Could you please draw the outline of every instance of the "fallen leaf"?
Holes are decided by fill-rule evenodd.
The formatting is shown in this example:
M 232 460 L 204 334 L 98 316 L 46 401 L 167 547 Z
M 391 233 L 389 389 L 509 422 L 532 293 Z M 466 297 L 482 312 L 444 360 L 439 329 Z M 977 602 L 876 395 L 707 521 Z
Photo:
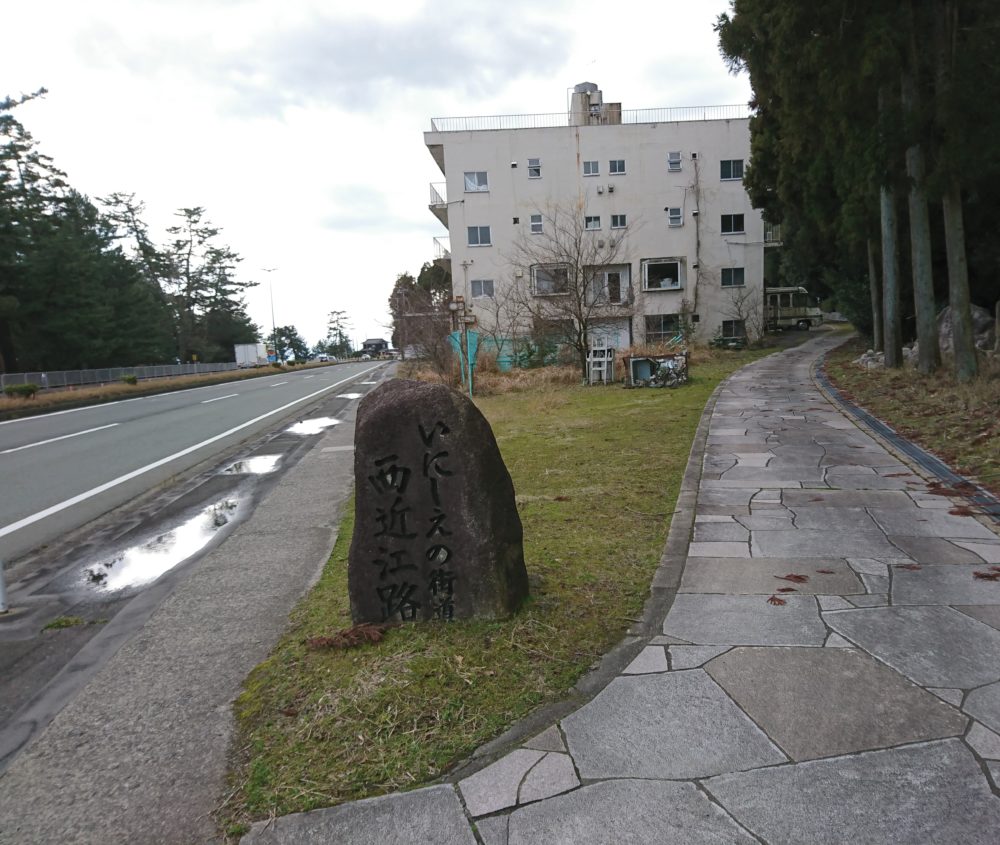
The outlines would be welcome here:
M 820 574 L 824 574 L 828 575 L 831 574 L 835 574 L 835 571 L 830 569 L 819 569 L 815 571 Z
M 782 593 L 797 592 L 796 588 L 788 587 L 784 587 L 777 590 L 778 593 Z
M 918 571 L 922 569 L 922 566 L 913 562 L 912 564 L 900 564 L 895 566 L 896 569 L 901 569 L 911 571 Z
M 993 565 L 995 566 L 990 566 L 990 570 L 996 572 L 1000 572 L 1000 566 L 997 566 Z
M 379 643 L 384 637 L 385 631 L 398 626 L 393 624 L 380 624 L 362 623 L 357 625 L 344 629 L 331 636 L 319 636 L 306 639 L 305 644 L 310 650 L 316 650 L 329 648 L 336 649 L 345 649 L 361 645 L 365 643 Z
M 289 717 L 297 716 L 299 712 L 298 709 L 293 706 L 288 707 L 284 708 L 279 711 L 283 715 Z
M 974 578 L 981 580 L 994 581 L 1000 581 L 1000 570 L 988 572 L 978 571 L 973 572 Z
M 948 513 L 955 516 L 974 516 L 974 511 L 966 505 L 959 505 L 949 510 Z
M 562 495 L 561 495 L 553 497 L 555 501 L 557 501 L 561 502 L 570 501 L 570 497 Z
M 906 477 L 911 474 L 907 472 L 902 472 L 900 473 L 895 473 L 886 475 L 883 477 L 889 478 Z
M 786 600 L 775 595 L 771 595 L 767 600 L 768 604 L 779 606 L 787 604 Z
M 818 502 L 824 500 L 822 496 L 815 496 L 810 498 L 810 501 Z
M 789 581 L 795 583 L 808 583 L 809 577 L 805 575 L 791 573 L 783 576 L 774 576 L 776 579 Z

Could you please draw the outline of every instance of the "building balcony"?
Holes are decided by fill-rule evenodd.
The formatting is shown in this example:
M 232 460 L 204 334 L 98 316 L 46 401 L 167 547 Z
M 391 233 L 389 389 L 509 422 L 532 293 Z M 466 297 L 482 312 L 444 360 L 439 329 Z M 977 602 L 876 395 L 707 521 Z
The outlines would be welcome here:
M 438 220 L 448 229 L 448 205 L 447 198 L 446 183 L 431 183 L 429 187 L 430 189 L 430 197 L 429 208 Z
M 782 241 L 781 228 L 780 224 L 770 224 L 765 222 L 764 237 L 764 247 L 777 247 L 782 245 Z
M 434 255 L 433 263 L 450 273 L 451 269 L 450 238 L 446 237 L 433 237 Z

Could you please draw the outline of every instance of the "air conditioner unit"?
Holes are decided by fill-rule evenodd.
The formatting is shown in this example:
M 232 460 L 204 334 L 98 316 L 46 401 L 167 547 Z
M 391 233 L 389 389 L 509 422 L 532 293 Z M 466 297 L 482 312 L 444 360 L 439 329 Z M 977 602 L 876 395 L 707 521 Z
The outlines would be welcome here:
M 598 248 L 604 248 L 605 246 L 605 241 L 603 240 L 598 240 L 597 244 Z
M 598 185 L 596 191 L 597 189 L 597 194 L 603 194 L 604 192 L 604 186 L 600 185 Z
M 615 187 L 612 183 L 607 186 L 608 193 L 613 193 L 615 188 Z

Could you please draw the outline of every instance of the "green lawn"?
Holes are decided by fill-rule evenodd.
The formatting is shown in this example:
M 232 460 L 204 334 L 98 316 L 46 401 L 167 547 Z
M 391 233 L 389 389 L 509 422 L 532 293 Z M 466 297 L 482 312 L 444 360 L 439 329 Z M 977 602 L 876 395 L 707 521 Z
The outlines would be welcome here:
M 353 524 L 350 505 L 334 551 L 319 583 L 294 612 L 290 628 L 269 658 L 252 672 L 236 705 L 237 729 L 229 799 L 218 815 L 229 834 L 241 832 L 249 821 L 414 787 L 437 777 L 541 704 L 562 698 L 586 670 L 618 641 L 642 609 L 662 548 L 697 424 L 707 399 L 724 376 L 764 352 L 715 352 L 693 367 L 692 383 L 678 390 L 567 387 L 481 398 L 476 401 L 492 425 L 513 480 L 524 530 L 526 562 L 531 582 L 531 600 L 513 619 L 500 622 L 473 621 L 411 625 L 389 631 L 383 641 L 344 651 L 310 651 L 305 639 L 333 633 L 351 624 L 346 586 L 347 556 Z

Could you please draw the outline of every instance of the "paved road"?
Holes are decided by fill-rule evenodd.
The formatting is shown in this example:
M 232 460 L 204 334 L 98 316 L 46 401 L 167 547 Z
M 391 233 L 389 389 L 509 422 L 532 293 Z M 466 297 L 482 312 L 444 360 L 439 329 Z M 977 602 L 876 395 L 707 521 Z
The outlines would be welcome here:
M 348 391 L 350 382 L 384 365 L 372 362 L 360 362 L 174 392 L 0 423 L 0 560 L 10 561 L 116 507 L 230 447 L 269 428 L 304 408 L 308 403 L 339 389 Z

